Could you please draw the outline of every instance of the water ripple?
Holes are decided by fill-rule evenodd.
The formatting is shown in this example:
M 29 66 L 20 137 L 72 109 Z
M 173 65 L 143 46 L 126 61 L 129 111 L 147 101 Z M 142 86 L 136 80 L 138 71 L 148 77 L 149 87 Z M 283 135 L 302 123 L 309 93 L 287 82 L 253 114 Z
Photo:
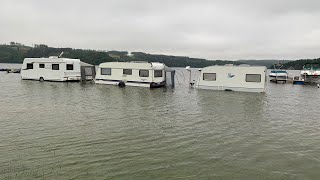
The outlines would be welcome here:
M 158 89 L 152 90 L 145 88 L 128 87 L 121 89 L 115 86 L 105 86 L 88 83 L 63 83 L 28 81 L 21 81 L 18 74 L 0 73 L 0 108 L 1 112 L 0 123 L 0 179 L 140 179 L 320 179 L 320 122 L 318 116 L 320 97 L 320 90 L 312 86 L 295 86 L 288 84 L 268 84 L 267 94 L 260 94 L 212 91 L 189 89 L 184 76 L 189 75 L 182 69 L 178 69 L 179 77 L 176 88 Z

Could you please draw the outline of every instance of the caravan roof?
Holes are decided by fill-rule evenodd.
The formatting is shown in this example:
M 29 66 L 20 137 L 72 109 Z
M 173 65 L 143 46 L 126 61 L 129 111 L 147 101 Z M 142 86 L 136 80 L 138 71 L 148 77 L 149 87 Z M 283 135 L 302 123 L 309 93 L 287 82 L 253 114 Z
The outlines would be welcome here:
M 165 66 L 163 63 L 153 62 L 139 62 L 134 61 L 130 62 L 110 62 L 102 63 L 98 66 L 101 68 L 121 68 L 138 69 L 149 69 L 162 70 L 166 67 Z
M 51 63 L 54 62 L 58 62 L 56 63 L 60 62 L 62 63 L 63 62 L 69 62 L 80 63 L 80 59 L 76 59 L 62 58 L 55 57 L 52 57 L 48 58 L 26 58 L 24 59 L 24 63 L 40 62 L 46 63 L 47 62 Z

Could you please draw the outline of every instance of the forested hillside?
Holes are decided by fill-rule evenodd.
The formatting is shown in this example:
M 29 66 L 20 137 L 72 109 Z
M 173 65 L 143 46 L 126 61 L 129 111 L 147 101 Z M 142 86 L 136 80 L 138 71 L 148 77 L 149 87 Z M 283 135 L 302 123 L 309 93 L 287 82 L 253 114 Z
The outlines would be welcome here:
M 241 60 L 237 61 L 219 60 L 209 60 L 198 58 L 193 58 L 182 56 L 173 56 L 165 55 L 149 54 L 142 52 L 133 52 L 129 54 L 127 51 L 104 51 L 88 50 L 68 48 L 58 48 L 50 47 L 44 44 L 34 45 L 34 47 L 26 46 L 19 43 L 12 42 L 8 45 L 0 45 L 0 63 L 22 63 L 23 59 L 27 57 L 41 57 L 58 56 L 62 52 L 64 52 L 63 57 L 70 58 L 76 58 L 80 59 L 84 62 L 92 64 L 97 65 L 103 62 L 120 61 L 139 61 L 160 62 L 165 64 L 170 67 L 184 67 L 189 66 L 197 68 L 200 68 L 213 65 L 233 64 L 237 65 L 241 64 L 258 65 L 266 66 L 271 69 L 273 64 L 279 63 L 283 64 L 283 69 L 301 69 L 305 63 L 313 63 L 317 62 L 320 63 L 320 58 L 310 60 L 310 59 L 294 61 L 282 60 Z
M 240 60 L 237 62 L 239 62 L 250 65 L 254 65 L 265 66 L 269 68 L 273 68 L 271 67 L 275 64 L 283 64 L 291 61 L 289 60 Z
M 35 45 L 34 47 L 30 47 L 22 45 L 18 43 L 15 43 L 11 42 L 10 45 L 0 45 L 0 62 L 3 63 L 22 63 L 24 58 L 29 57 L 42 57 L 57 56 L 62 52 L 64 52 L 63 57 L 72 58 L 78 58 L 85 62 L 92 64 L 98 64 L 102 62 L 113 61 L 115 60 L 106 53 L 106 52 L 90 50 L 86 50 L 67 48 L 55 48 L 40 44 L 41 45 Z
M 288 62 L 284 64 L 283 65 L 283 69 L 290 69 L 301 70 L 305 64 L 310 63 L 319 63 L 320 65 L 320 58 L 316 58 L 318 59 L 303 59 L 295 61 Z
M 212 65 L 237 64 L 237 65 L 242 63 L 234 61 L 211 60 L 192 58 L 181 56 L 177 56 L 159 55 L 149 54 L 141 52 L 132 52 L 129 56 L 127 51 L 103 51 L 89 50 L 66 48 L 56 48 L 41 44 L 33 47 L 25 46 L 19 43 L 12 42 L 8 45 L 0 45 L 0 63 L 22 63 L 23 59 L 27 57 L 41 57 L 58 56 L 62 52 L 64 52 L 63 57 L 70 58 L 78 58 L 85 62 L 96 65 L 100 64 L 101 62 L 120 61 L 139 61 L 160 62 L 164 63 L 168 66 L 173 67 L 182 67 L 189 66 L 199 68 Z

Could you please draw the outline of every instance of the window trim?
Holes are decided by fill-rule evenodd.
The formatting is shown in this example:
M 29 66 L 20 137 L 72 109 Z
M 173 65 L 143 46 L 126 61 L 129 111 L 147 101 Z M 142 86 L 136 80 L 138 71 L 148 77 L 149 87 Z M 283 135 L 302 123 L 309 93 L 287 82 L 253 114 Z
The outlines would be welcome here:
M 111 75 L 112 73 L 112 69 L 110 68 L 100 68 L 100 74 L 103 75 Z M 110 71 L 110 73 L 106 74 L 103 73 L 102 69 L 109 69 Z
M 51 67 L 52 70 L 60 70 L 60 64 L 52 64 Z M 54 65 L 57 65 L 58 69 L 54 69 L 54 67 L 53 69 Z
M 33 69 L 33 63 L 27 63 L 26 65 L 26 69 Z M 28 67 L 28 65 L 31 65 L 31 68 Z
M 155 78 L 159 78 L 163 77 L 163 70 L 154 70 L 154 76 Z M 156 76 L 156 71 L 161 71 L 161 76 Z
M 216 81 L 217 79 L 217 73 L 203 73 L 203 79 L 202 77 L 203 81 Z M 211 80 L 205 79 L 205 74 L 214 74 L 215 76 L 214 80 Z
M 132 69 L 123 69 L 123 75 L 132 75 Z M 125 70 L 130 71 L 130 73 L 125 73 Z
M 245 81 L 247 82 L 260 83 L 262 82 L 262 78 L 261 74 L 246 74 Z M 247 75 L 259 75 L 260 79 L 260 81 L 248 81 L 247 79 Z
M 139 72 L 139 77 L 149 77 L 150 75 L 149 70 L 144 69 L 140 69 Z M 148 75 L 146 76 L 141 76 L 141 72 L 143 71 L 147 71 L 148 73 Z
M 74 64 L 67 64 L 66 65 L 66 70 L 70 71 L 74 70 Z M 68 69 L 68 66 L 69 65 L 69 66 L 72 65 L 72 69 Z

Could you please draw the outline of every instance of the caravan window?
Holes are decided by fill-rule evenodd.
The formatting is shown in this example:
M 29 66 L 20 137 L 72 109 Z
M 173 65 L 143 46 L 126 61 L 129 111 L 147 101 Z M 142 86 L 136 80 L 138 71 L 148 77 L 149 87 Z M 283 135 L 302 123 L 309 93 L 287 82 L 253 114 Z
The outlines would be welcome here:
M 261 74 L 246 74 L 246 82 L 261 82 Z
M 66 66 L 66 70 L 73 70 L 73 64 L 67 64 Z
M 149 77 L 149 70 L 139 70 L 139 76 L 142 77 Z
M 101 75 L 111 75 L 111 68 L 101 68 Z
M 123 74 L 126 75 L 132 75 L 132 69 L 123 69 Z
M 154 77 L 162 77 L 162 70 L 154 70 Z
M 206 81 L 216 81 L 216 73 L 203 73 L 203 80 Z
M 45 64 L 39 64 L 39 68 L 45 68 Z
M 52 64 L 52 70 L 59 70 L 59 64 Z
M 27 63 L 27 69 L 33 69 L 33 63 Z

